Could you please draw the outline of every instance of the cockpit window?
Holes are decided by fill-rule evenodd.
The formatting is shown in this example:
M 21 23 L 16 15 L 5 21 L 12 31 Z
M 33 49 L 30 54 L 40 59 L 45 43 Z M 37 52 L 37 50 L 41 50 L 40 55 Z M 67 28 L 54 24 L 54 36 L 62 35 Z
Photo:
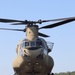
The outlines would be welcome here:
M 25 42 L 25 47 L 28 46 L 29 46 L 29 42 Z
M 35 41 L 31 41 L 30 44 L 31 48 L 32 47 L 36 46 L 36 42 Z
M 42 46 L 42 41 L 39 39 L 37 39 L 36 42 L 36 46 Z
M 26 48 L 24 47 L 29 46 L 29 42 L 23 41 L 21 45 L 22 48 Z
M 24 48 L 29 46 L 30 47 L 41 47 L 42 45 L 42 41 L 39 39 L 38 39 L 34 41 L 26 41 L 28 40 L 25 41 L 24 39 L 21 45 L 21 48 Z
M 36 44 L 36 46 L 42 46 L 42 43 L 39 41 L 37 41 Z

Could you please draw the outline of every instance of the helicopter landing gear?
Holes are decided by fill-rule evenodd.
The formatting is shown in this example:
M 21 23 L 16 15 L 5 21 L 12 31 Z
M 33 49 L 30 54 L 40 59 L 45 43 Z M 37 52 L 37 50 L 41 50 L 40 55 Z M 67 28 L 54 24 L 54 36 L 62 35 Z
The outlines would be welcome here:
M 54 75 L 54 73 L 49 74 L 52 75 Z
M 52 74 L 48 73 L 48 75 L 54 75 L 54 73 L 50 73 Z

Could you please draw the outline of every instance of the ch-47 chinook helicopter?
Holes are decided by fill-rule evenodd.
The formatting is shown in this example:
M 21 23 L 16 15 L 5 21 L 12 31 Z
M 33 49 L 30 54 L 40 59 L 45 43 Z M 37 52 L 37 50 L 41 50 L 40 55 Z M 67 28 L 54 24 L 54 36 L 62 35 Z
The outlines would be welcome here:
M 71 17 L 69 18 L 54 19 L 52 20 L 46 20 L 30 21 L 26 20 L 24 21 L 18 20 L 6 19 L 0 18 L 0 22 L 7 23 L 12 23 L 12 25 L 25 25 L 27 26 L 23 29 L 12 29 L 4 28 L 0 28 L 0 30 L 6 30 L 21 31 L 26 32 L 26 38 L 25 38 L 20 41 L 19 42 L 16 49 L 17 55 L 17 56 L 14 60 L 12 65 L 14 70 L 14 75 L 53 75 L 52 71 L 54 64 L 53 58 L 47 54 L 50 52 L 51 52 L 53 45 L 53 43 L 50 43 L 50 47 L 48 46 L 46 41 L 42 38 L 38 37 L 40 36 L 45 37 L 49 37 L 49 36 L 42 33 L 38 32 L 38 30 L 48 28 L 52 28 L 65 24 L 70 22 L 75 21 L 75 17 Z M 58 22 L 44 26 L 39 28 L 37 24 L 41 24 L 46 22 L 50 22 L 51 21 L 58 21 Z

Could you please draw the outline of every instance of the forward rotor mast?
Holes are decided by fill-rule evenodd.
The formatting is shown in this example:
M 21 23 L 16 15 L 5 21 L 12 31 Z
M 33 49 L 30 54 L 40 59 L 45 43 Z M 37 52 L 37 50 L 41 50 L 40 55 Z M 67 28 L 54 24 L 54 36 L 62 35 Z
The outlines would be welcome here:
M 26 28 L 26 38 L 29 40 L 36 40 L 34 39 L 38 38 L 38 26 L 36 25 L 28 25 Z

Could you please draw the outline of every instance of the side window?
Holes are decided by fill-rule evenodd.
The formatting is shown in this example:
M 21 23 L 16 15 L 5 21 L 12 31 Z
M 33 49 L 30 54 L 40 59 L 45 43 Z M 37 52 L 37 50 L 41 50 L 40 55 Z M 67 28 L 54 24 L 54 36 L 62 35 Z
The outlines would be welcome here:
M 25 46 L 25 42 L 22 42 L 21 47 L 22 48 L 26 47 Z
M 36 46 L 42 46 L 42 42 L 39 38 L 36 42 Z

